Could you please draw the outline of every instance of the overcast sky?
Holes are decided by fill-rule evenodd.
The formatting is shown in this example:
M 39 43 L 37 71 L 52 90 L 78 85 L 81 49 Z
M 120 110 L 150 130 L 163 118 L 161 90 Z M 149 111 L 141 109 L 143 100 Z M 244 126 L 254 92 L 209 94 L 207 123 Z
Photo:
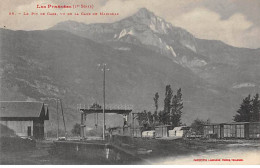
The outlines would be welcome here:
M 190 32 L 195 36 L 199 38 L 221 40 L 228 44 L 239 47 L 260 48 L 260 0 L 0 0 L 0 22 L 2 29 L 5 25 L 7 29 L 36 30 L 49 28 L 59 22 L 67 20 L 73 20 L 86 23 L 107 22 L 113 22 L 119 20 L 136 12 L 140 8 L 145 7 L 174 25 L 184 28 Z M 73 12 L 118 12 L 120 16 L 37 16 L 9 16 L 9 12 L 13 12 L 19 12 Z M 41 5 L 48 4 L 68 5 L 69 4 L 93 4 L 95 5 L 94 9 L 36 9 L 37 4 Z

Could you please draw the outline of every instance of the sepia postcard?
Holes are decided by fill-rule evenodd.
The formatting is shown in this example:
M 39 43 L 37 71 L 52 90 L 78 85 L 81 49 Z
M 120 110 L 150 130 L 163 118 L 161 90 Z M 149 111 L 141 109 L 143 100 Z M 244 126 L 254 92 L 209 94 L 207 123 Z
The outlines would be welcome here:
M 260 0 L 254 0 L 50 0 L 10 0 L 0 1 L 0 165 L 7 165 L 260 165 Z

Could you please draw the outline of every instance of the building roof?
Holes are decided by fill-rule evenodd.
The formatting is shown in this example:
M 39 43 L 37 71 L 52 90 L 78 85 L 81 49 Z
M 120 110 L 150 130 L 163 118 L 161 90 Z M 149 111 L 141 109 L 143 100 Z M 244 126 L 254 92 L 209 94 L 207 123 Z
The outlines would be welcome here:
M 34 102 L 22 101 L 0 101 L 0 118 L 15 118 L 19 117 L 28 118 L 37 118 L 41 116 L 39 115 L 43 115 L 43 116 L 46 120 L 48 116 L 48 112 L 47 108 L 44 107 L 44 103 L 35 101 Z M 43 110 L 43 114 L 41 114 L 42 112 Z
M 260 123 L 260 122 L 230 122 L 228 123 L 214 123 L 204 124 L 206 126 L 221 125 L 237 125 L 251 123 Z
M 111 113 L 120 114 L 124 114 L 129 115 L 127 114 L 131 113 L 132 109 L 105 109 L 105 113 Z M 82 109 L 82 108 L 79 110 L 87 114 L 98 113 L 103 113 L 103 109 L 95 109 L 91 108 L 87 109 Z
M 157 125 L 159 126 L 155 126 L 155 128 L 166 127 L 171 127 L 171 125 Z
M 250 122 L 230 122 L 228 123 L 223 123 L 225 126 L 225 124 L 228 125 L 233 125 L 246 124 Z
M 189 130 L 191 128 L 187 126 L 180 126 L 178 127 L 174 127 L 173 131 L 174 130 L 176 131 L 185 130 Z

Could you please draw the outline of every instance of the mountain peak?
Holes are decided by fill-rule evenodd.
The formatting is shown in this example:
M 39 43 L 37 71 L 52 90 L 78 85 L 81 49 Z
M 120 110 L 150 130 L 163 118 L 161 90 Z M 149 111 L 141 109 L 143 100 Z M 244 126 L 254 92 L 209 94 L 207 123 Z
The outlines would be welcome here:
M 146 8 L 140 8 L 136 14 L 134 15 L 141 18 L 149 18 L 153 16 L 155 16 L 153 12 L 150 11 Z
M 152 12 L 145 8 L 140 8 L 137 13 L 136 13 L 128 18 L 128 21 L 134 21 L 134 24 L 139 23 L 139 24 L 148 26 L 151 30 L 157 33 L 163 34 L 167 34 L 168 32 L 172 30 L 172 28 L 173 28 L 171 24 L 167 22 L 162 18 L 158 16 L 157 16 Z
M 140 8 L 137 13 L 144 13 L 149 14 L 154 13 L 150 11 L 146 8 Z

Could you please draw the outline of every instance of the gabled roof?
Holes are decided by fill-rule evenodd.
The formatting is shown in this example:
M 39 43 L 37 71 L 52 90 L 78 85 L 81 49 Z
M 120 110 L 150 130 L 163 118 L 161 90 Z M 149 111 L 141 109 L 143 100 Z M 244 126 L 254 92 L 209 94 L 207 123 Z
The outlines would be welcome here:
M 4 118 L 19 117 L 23 117 L 36 118 L 41 116 L 39 115 L 43 115 L 44 118 L 46 118 L 48 114 L 47 115 L 47 110 L 45 110 L 44 103 L 35 101 L 34 102 L 24 101 L 0 101 L 0 118 Z M 44 112 L 41 114 L 42 110 Z

